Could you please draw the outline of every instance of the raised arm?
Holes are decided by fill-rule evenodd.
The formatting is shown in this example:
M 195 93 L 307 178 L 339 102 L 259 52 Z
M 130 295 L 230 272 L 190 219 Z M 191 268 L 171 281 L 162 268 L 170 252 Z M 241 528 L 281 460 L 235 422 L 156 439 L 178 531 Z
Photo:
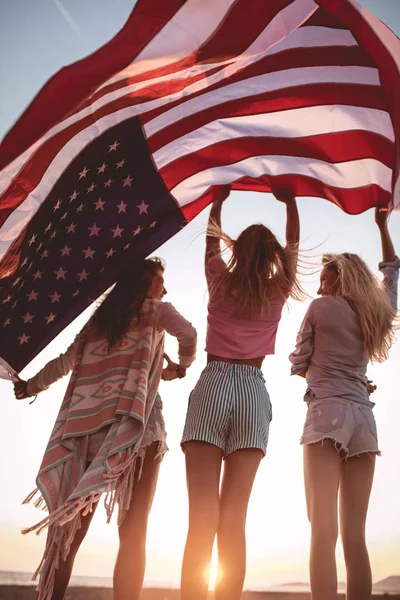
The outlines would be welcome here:
M 394 310 L 397 310 L 398 302 L 398 284 L 399 276 L 400 260 L 396 255 L 393 243 L 390 236 L 388 228 L 388 212 L 380 210 L 378 206 L 375 211 L 375 220 L 379 228 L 382 248 L 382 261 L 379 265 L 379 268 L 383 275 L 383 282 L 387 291 L 391 304 Z
M 378 206 L 375 210 L 375 221 L 379 229 L 381 241 L 382 253 L 382 262 L 393 262 L 396 257 L 394 246 L 388 229 L 388 211 L 383 211 Z
M 210 213 L 207 230 L 208 232 L 215 227 L 221 230 L 221 218 L 222 204 L 229 195 L 230 191 L 229 187 L 221 188 L 221 196 L 213 202 Z M 206 240 L 206 245 L 205 264 L 214 257 L 221 254 L 220 239 L 215 236 L 207 233 Z
M 297 206 L 296 199 L 290 191 L 284 190 L 275 190 L 274 193 L 275 198 L 286 205 L 287 214 L 286 231 L 286 243 L 294 249 L 298 248 L 300 236 L 300 224 Z

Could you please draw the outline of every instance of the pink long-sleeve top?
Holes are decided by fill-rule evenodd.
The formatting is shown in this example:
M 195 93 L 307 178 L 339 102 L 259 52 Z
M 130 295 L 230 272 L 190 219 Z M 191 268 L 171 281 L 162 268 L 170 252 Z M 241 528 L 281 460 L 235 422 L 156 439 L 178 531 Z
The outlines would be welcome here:
M 363 336 L 358 315 L 346 299 L 339 296 L 324 296 L 311 302 L 299 331 L 294 352 L 289 357 L 292 364 L 291 375 L 306 373 L 307 389 L 304 400 L 309 401 L 314 398 L 319 399 L 338 396 L 349 400 L 373 406 L 369 399 L 366 372 L 369 360 L 365 353 Z M 393 308 L 397 309 L 397 289 L 399 276 L 400 260 L 397 256 L 393 262 L 380 263 L 379 268 L 384 276 L 384 284 L 387 291 Z
M 157 326 L 160 330 L 164 330 L 171 335 L 177 338 L 178 344 L 179 364 L 184 367 L 189 367 L 194 361 L 196 356 L 197 334 L 195 328 L 169 303 L 156 300 L 152 300 L 156 308 L 157 316 Z M 35 395 L 45 390 L 53 383 L 69 373 L 75 365 L 79 343 L 79 333 L 74 341 L 69 347 L 65 353 L 47 363 L 35 376 L 28 380 L 28 394 Z
M 269 315 L 265 316 L 257 314 L 243 314 L 238 309 L 237 301 L 233 295 L 230 299 L 219 298 L 215 295 L 211 297 L 208 306 L 206 352 L 221 357 L 236 359 L 246 359 L 262 357 L 270 354 L 274 354 L 276 335 L 283 307 L 287 299 L 276 288 L 276 293 L 272 295 Z M 223 272 L 227 270 L 227 266 L 221 256 L 217 255 L 206 262 L 206 277 L 209 291 L 212 292 L 215 281 Z M 275 286 L 275 282 L 271 281 L 271 286 Z

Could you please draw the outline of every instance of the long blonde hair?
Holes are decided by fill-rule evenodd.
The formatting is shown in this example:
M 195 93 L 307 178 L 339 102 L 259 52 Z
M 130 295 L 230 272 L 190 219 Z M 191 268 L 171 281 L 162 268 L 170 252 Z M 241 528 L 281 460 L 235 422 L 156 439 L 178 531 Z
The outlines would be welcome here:
M 278 296 L 286 300 L 289 296 L 299 300 L 303 299 L 305 295 L 297 279 L 298 247 L 283 247 L 272 232 L 262 224 L 254 224 L 245 229 L 235 241 L 213 224 L 207 229 L 207 234 L 217 238 L 225 243 L 232 253 L 227 265 L 227 270 L 217 277 L 210 291 L 211 299 L 219 295 L 226 299 L 234 297 L 240 312 L 246 312 L 257 313 L 263 316 L 268 316 L 271 306 L 271 298 Z
M 383 285 L 371 271 L 364 261 L 358 255 L 347 253 L 341 254 L 328 254 L 323 256 L 322 262 L 324 266 L 337 271 L 339 284 L 337 295 L 347 297 L 353 305 L 359 317 L 364 340 L 365 349 L 369 359 L 378 362 L 382 362 L 388 358 L 389 350 L 394 340 L 394 336 L 396 311 L 391 306 L 388 294 Z

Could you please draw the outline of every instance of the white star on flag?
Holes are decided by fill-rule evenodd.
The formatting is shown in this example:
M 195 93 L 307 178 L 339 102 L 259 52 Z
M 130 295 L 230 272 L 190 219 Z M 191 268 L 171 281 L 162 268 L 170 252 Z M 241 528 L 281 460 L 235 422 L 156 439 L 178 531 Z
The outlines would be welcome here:
M 61 256 L 70 256 L 71 248 L 66 245 L 65 244 L 64 248 L 60 249 L 61 253 Z
M 134 230 L 133 233 L 134 236 L 138 235 L 142 230 L 141 226 L 138 226 L 137 229 Z
M 43 278 L 42 277 L 43 271 L 36 270 L 38 271 L 33 275 L 33 279 L 35 280 Z
M 121 235 L 124 230 L 125 229 L 120 228 L 118 224 L 115 229 L 111 229 L 111 230 L 113 233 L 113 238 L 117 237 L 121 237 Z
M 139 214 L 145 213 L 146 215 L 148 211 L 147 210 L 149 206 L 150 205 L 145 204 L 143 200 L 142 203 L 139 205 L 136 206 L 139 208 Z
M 78 172 L 79 176 L 79 180 L 83 179 L 81 178 L 86 178 L 86 176 L 90 169 L 87 169 L 85 166 L 82 171 L 79 174 Z
M 60 208 L 61 204 L 61 200 L 57 200 L 57 202 L 53 208 L 53 213 Z
M 110 249 L 106 254 L 107 259 L 111 257 L 112 257 L 115 252 L 115 250 L 111 248 Z
M 87 189 L 87 193 L 89 193 L 93 192 L 96 186 L 93 182 Z
M 60 294 L 55 290 L 53 294 L 49 294 L 49 296 L 51 299 L 51 301 L 52 303 L 56 302 L 60 302 L 60 298 L 63 296 Z
M 88 228 L 89 232 L 90 232 L 90 236 L 88 237 L 94 236 L 92 235 L 98 236 L 101 229 L 101 227 L 97 227 L 96 224 L 97 223 L 93 223 L 92 227 Z
M 25 344 L 23 343 L 28 343 L 29 340 L 31 336 L 26 336 L 26 335 L 24 332 L 22 336 L 18 336 L 18 338 L 20 341 L 20 345 Z
M 109 145 L 109 152 L 114 151 L 116 151 L 117 147 L 121 144 L 117 141 L 116 140 L 113 144 Z
M 127 161 L 124 159 L 123 158 L 120 162 L 116 163 L 118 169 L 123 167 Z
M 83 269 L 79 274 L 78 272 L 79 281 L 86 280 L 89 274 Z
M 94 203 L 95 207 L 96 207 L 95 210 L 100 210 L 104 211 L 105 200 L 104 202 L 100 197 L 97 202 Z
M 35 234 L 34 233 L 28 243 L 30 247 L 35 241 L 37 236 L 36 234 Z
M 60 266 L 59 270 L 54 272 L 56 274 L 57 278 L 58 279 L 56 280 L 61 279 L 65 280 L 65 274 L 68 272 L 65 270 L 63 270 L 61 266 Z
M 104 187 L 110 187 L 112 182 L 113 182 L 112 178 L 110 178 L 105 182 L 104 183 Z
M 131 184 L 133 180 L 134 179 L 129 176 L 128 176 L 124 179 L 123 180 L 123 187 L 131 187 Z
M 70 203 L 76 199 L 79 193 L 75 189 L 74 191 L 70 197 L 68 198 L 70 199 Z
M 29 301 L 37 301 L 37 297 L 39 294 L 33 290 L 27 295 Z
M 122 212 L 126 213 L 126 210 L 127 204 L 122 201 L 124 200 L 121 200 L 120 204 L 116 205 L 117 209 L 118 207 L 118 214 L 120 214 Z
M 67 231 L 67 233 L 75 233 L 76 225 L 77 224 L 72 223 L 68 226 Z
M 25 324 L 28 323 L 32 323 L 32 321 L 34 317 L 34 315 L 31 315 L 28 311 L 26 314 L 22 316 L 22 320 L 23 319 Z
M 51 312 L 48 316 L 45 316 L 46 322 L 46 324 L 48 324 L 54 321 L 56 317 L 56 315 Z
M 89 246 L 87 249 L 82 251 L 84 254 L 85 259 L 89 258 L 93 259 L 93 257 L 96 251 L 94 250 Z
M 98 174 L 103 173 L 104 173 L 105 169 L 106 169 L 107 165 L 104 161 L 100 168 L 99 166 L 97 169 L 98 170 Z

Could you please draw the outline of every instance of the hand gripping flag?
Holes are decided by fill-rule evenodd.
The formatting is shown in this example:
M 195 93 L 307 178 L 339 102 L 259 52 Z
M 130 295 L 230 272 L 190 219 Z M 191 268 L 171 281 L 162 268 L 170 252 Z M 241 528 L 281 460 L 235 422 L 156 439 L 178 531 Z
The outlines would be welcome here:
M 332 201 L 353 215 L 378 205 L 395 209 L 400 203 L 399 165 L 400 115 L 400 41 L 387 27 L 354 0 L 253 0 L 250 9 L 248 0 L 139 0 L 125 26 L 112 40 L 90 56 L 60 71 L 46 84 L 0 145 L 0 284 L 0 358 L 7 372 L 20 371 L 75 317 L 114 282 L 119 270 L 134 260 L 145 257 L 173 235 L 221 193 L 221 189 L 268 191 L 287 186 L 298 196 L 317 196 Z

